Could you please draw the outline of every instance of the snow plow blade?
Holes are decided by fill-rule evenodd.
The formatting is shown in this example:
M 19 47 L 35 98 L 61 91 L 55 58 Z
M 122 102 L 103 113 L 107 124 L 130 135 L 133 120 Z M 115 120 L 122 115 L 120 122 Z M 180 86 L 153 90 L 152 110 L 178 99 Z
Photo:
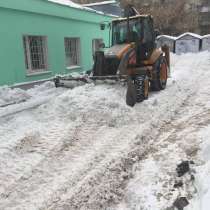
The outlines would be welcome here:
M 79 86 L 84 85 L 88 83 L 92 83 L 98 80 L 100 81 L 104 81 L 105 84 L 107 80 L 108 81 L 126 81 L 127 79 L 127 75 L 123 75 L 119 76 L 118 75 L 104 76 L 90 76 L 84 75 L 86 76 L 76 77 L 62 77 L 58 76 L 54 78 L 55 87 L 62 87 L 73 88 Z

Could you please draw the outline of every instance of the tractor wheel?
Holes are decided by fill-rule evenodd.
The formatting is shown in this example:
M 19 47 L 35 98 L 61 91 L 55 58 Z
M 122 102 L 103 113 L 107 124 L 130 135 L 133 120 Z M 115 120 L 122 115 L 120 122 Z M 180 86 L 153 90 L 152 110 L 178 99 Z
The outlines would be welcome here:
M 136 76 L 135 80 L 136 94 L 136 100 L 137 102 L 141 102 L 146 99 L 148 99 L 149 89 L 149 81 L 147 76 L 146 75 L 142 75 L 140 76 Z
M 126 100 L 126 104 L 129 106 L 133 107 L 136 103 L 137 101 L 136 102 L 137 97 L 136 90 L 135 86 L 134 81 L 133 79 L 129 77 L 127 83 L 127 87 Z
M 162 55 L 155 64 L 154 68 L 155 68 L 156 79 L 155 80 L 151 80 L 151 89 L 155 91 L 159 91 L 165 89 L 166 87 L 168 75 L 168 66 L 166 60 Z

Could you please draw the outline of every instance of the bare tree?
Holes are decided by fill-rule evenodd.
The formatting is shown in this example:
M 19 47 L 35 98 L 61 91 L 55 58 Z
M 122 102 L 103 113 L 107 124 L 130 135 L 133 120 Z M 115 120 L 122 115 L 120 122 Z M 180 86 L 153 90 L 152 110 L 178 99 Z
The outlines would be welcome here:
M 121 6 L 124 7 L 128 4 L 132 4 L 139 10 L 140 14 L 151 14 L 154 18 L 155 27 L 160 30 L 161 33 L 164 34 L 177 35 L 187 31 L 193 32 L 197 31 L 199 27 L 198 20 L 198 14 L 196 10 L 193 10 L 189 8 L 188 7 L 189 0 L 161 0 L 157 1 L 149 0 L 120 0 Z M 82 3 L 99 2 L 105 0 L 74 0 L 75 2 Z
M 185 0 L 176 0 L 176 1 L 169 3 L 161 3 L 161 2 L 150 5 L 143 6 L 137 5 L 139 6 L 139 10 L 141 14 L 150 14 L 154 17 L 154 21 L 155 25 L 160 31 L 161 33 L 166 34 L 177 35 L 184 32 L 189 31 L 194 32 L 197 30 L 198 26 L 198 17 L 194 12 L 189 9 L 185 8 L 187 7 L 187 1 Z

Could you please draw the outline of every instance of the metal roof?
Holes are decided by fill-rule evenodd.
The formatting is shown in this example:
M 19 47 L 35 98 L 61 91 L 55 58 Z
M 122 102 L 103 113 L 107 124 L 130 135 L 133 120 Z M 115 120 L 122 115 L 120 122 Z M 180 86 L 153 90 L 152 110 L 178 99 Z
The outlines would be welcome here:
M 184 33 L 177 37 L 177 41 L 178 40 L 186 36 L 190 36 L 194 37 L 198 39 L 201 39 L 203 37 L 199 35 L 194 33 L 189 32 L 185 32 L 187 33 Z
M 135 19 L 141 18 L 142 16 L 142 18 L 153 17 L 150 15 L 144 14 L 146 15 L 140 15 L 129 17 L 130 20 Z M 125 18 L 123 17 L 124 18 L 119 18 L 112 20 L 115 21 L 123 21 L 127 20 L 126 16 Z
M 177 37 L 166 35 L 160 35 L 156 38 L 158 39 L 165 38 L 173 40 L 176 40 L 177 38 Z

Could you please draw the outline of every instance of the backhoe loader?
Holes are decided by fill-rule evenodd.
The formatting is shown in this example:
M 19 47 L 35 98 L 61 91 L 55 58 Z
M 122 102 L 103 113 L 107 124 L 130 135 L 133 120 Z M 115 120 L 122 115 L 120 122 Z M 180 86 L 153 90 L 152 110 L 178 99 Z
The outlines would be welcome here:
M 106 52 L 100 51 L 96 52 L 94 57 L 95 61 L 93 66 L 92 75 L 87 78 L 71 78 L 69 79 L 85 82 L 89 81 L 110 79 L 115 80 L 125 80 L 127 84 L 126 104 L 133 107 L 137 102 L 141 102 L 148 98 L 149 90 L 159 91 L 165 89 L 169 72 L 170 60 L 168 47 L 166 46 L 161 49 L 156 47 L 155 39 L 157 35 L 153 25 L 153 19 L 151 15 L 139 15 L 134 8 L 129 5 L 125 10 L 125 17 L 113 20 L 111 24 L 111 47 L 104 51 Z M 63 86 L 68 79 L 58 77 L 55 80 L 55 86 Z

